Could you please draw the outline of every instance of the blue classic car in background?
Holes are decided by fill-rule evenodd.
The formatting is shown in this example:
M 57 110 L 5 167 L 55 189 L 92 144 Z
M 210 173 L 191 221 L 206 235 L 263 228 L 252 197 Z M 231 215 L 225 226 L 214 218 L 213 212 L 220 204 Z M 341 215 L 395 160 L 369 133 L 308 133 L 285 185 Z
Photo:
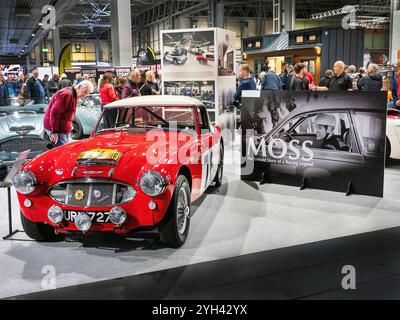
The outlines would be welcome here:
M 44 133 L 43 122 L 44 116 L 48 103 L 40 104 L 26 103 L 17 99 L 9 99 L 8 101 L 1 103 L 0 110 L 0 161 L 3 166 L 9 166 L 13 163 L 21 152 L 31 150 L 28 159 L 31 159 L 40 154 L 48 150 L 51 146 L 48 141 L 44 140 Z M 77 110 L 76 116 L 73 122 L 73 131 L 70 137 L 74 140 L 82 139 L 90 135 L 101 113 L 101 105 L 99 95 L 92 95 L 80 101 Z
M 74 140 L 80 140 L 86 137 L 90 136 L 93 130 L 102 111 L 102 108 L 100 96 L 97 94 L 93 94 L 83 99 L 79 102 L 75 118 L 73 122 L 73 130 L 70 137 Z

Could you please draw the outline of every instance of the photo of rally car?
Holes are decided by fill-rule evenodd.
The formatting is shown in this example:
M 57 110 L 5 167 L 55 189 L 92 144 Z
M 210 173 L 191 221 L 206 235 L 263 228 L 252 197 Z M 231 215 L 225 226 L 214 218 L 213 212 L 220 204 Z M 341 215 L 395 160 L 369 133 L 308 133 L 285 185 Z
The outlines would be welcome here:
M 190 53 L 197 56 L 200 55 L 201 55 L 205 52 L 201 47 L 195 46 L 193 48 L 192 46 L 189 50 Z
M 212 52 L 208 52 L 210 53 L 205 53 L 197 56 L 196 59 L 200 64 L 208 64 L 210 62 L 214 62 L 215 60 L 215 54 Z
M 50 151 L 29 162 L 14 176 L 13 183 L 17 191 L 21 209 L 22 224 L 28 236 L 36 241 L 47 241 L 62 240 L 65 234 L 76 232 L 112 232 L 123 235 L 142 227 L 156 228 L 163 245 L 175 248 L 182 246 L 186 242 L 189 232 L 191 209 L 191 203 L 203 195 L 207 188 L 213 183 L 217 186 L 221 186 L 223 173 L 224 146 L 220 127 L 212 125 L 205 107 L 201 102 L 193 98 L 168 96 L 148 96 L 128 99 L 115 102 L 105 107 L 94 132 L 88 140 L 78 141 Z
M 187 50 L 180 48 L 176 47 L 171 51 L 173 52 L 166 52 L 164 56 L 164 61 L 168 63 L 172 63 L 175 65 L 184 65 L 187 61 L 188 59 Z

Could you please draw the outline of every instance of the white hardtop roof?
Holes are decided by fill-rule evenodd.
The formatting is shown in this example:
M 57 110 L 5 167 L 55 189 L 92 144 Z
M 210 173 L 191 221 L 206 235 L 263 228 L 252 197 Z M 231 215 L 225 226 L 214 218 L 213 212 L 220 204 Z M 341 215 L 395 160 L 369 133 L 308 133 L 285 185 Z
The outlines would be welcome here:
M 153 95 L 151 96 L 142 96 L 125 99 L 116 101 L 105 106 L 104 108 L 109 109 L 119 108 L 124 107 L 151 107 L 155 106 L 172 107 L 183 107 L 204 106 L 199 100 L 193 98 L 182 96 L 161 96 Z

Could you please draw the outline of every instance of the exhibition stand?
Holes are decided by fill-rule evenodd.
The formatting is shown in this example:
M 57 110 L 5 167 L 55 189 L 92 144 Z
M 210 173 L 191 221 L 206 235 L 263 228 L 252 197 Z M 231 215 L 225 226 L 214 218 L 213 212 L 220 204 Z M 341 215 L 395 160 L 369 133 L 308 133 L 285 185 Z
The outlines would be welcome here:
M 312 93 L 300 91 L 286 92 L 246 93 L 242 101 L 242 179 L 248 181 L 256 181 L 262 184 L 270 183 L 296 186 L 303 190 L 307 188 L 341 192 L 347 195 L 358 194 L 376 197 L 383 197 L 384 184 L 386 128 L 387 119 L 386 94 L 381 92 L 336 92 Z
M 3 240 L 8 240 L 18 233 L 23 231 L 13 228 L 12 209 L 11 186 L 12 188 L 12 179 L 14 176 L 23 165 L 25 163 L 30 152 L 30 150 L 20 153 L 20 154 L 9 171 L 9 172 L 4 180 L 0 185 L 0 189 L 7 189 L 7 195 L 8 217 L 8 234 L 3 237 Z
M 233 104 L 236 85 L 236 33 L 231 31 L 218 28 L 203 28 L 199 29 L 182 29 L 161 31 L 162 77 L 163 95 L 178 95 L 194 97 L 202 101 L 207 108 L 212 122 L 220 125 L 222 129 L 235 129 L 236 123 L 235 119 L 236 113 Z

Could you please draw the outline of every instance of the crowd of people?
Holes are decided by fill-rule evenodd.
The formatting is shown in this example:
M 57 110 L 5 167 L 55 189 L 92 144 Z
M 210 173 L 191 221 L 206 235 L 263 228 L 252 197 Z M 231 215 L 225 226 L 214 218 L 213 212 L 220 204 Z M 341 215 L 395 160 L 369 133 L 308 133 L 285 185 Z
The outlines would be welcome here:
M 11 99 L 17 99 L 19 103 L 23 105 L 27 102 L 32 101 L 36 104 L 40 104 L 45 103 L 59 91 L 69 87 L 74 87 L 84 81 L 88 81 L 92 82 L 93 88 L 93 94 L 100 94 L 103 105 L 116 100 L 141 95 L 159 95 L 161 92 L 159 83 L 155 73 L 151 70 L 143 74 L 137 67 L 127 76 L 116 76 L 112 73 L 106 73 L 100 77 L 99 83 L 87 74 L 77 73 L 73 82 L 69 79 L 65 73 L 60 76 L 57 72 L 51 77 L 46 74 L 41 80 L 39 77 L 39 71 L 35 68 L 28 78 L 23 72 L 19 73 L 18 78 L 12 73 L 8 74 L 6 78 L 0 71 L 0 105 L 8 105 Z
M 262 69 L 257 79 L 253 74 L 250 68 L 247 64 L 242 64 L 239 69 L 239 82 L 234 99 L 240 102 L 243 92 L 247 90 L 276 91 L 352 91 L 356 90 L 365 91 L 379 91 L 383 90 L 383 76 L 380 74 L 378 65 L 371 63 L 366 69 L 362 68 L 358 69 L 354 66 L 348 66 L 342 61 L 337 61 L 334 65 L 332 70 L 326 70 L 323 78 L 317 83 L 305 64 L 299 63 L 292 65 L 285 62 L 282 66 L 282 72 L 279 76 L 274 70 L 268 66 L 268 62 Z M 393 102 L 395 107 L 400 107 L 399 95 L 400 97 L 399 75 L 393 81 L 391 90 L 393 95 Z
M 103 106 L 117 100 L 146 95 L 161 95 L 160 87 L 154 72 L 150 71 L 143 73 L 138 68 L 134 68 L 127 77 L 117 76 L 110 72 L 104 74 L 99 78 L 99 86 L 95 80 L 87 74 L 78 73 L 75 77 L 74 81 L 69 80 L 66 74 L 54 74 L 52 78 L 48 75 L 44 75 L 43 79 L 39 79 L 39 71 L 35 68 L 27 78 L 21 71 L 17 80 L 13 74 L 8 74 L 6 79 L 0 71 L 0 105 L 4 106 L 9 105 L 11 99 L 17 99 L 22 106 L 31 100 L 35 104 L 45 104 L 50 99 L 44 118 L 45 137 L 55 145 L 58 146 L 68 143 L 71 132 L 73 127 L 72 123 L 75 116 L 77 105 L 79 100 L 84 98 L 90 94 L 99 94 Z

